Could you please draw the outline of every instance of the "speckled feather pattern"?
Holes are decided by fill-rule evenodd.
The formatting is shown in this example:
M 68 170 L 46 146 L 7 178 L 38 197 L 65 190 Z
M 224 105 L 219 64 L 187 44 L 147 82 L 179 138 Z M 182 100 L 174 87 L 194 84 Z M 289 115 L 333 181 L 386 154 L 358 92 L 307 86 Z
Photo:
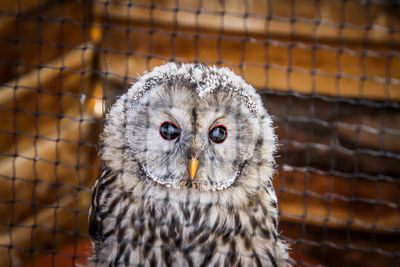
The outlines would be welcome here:
M 124 94 L 118 99 L 107 115 L 102 140 L 101 154 L 104 168 L 93 188 L 92 203 L 89 220 L 89 232 L 93 240 L 94 252 L 91 265 L 108 266 L 289 266 L 288 248 L 278 233 L 277 199 L 271 181 L 274 171 L 274 156 L 276 141 L 271 119 L 266 111 L 256 90 L 227 68 L 208 67 L 204 65 L 167 63 L 144 75 Z M 179 138 L 173 141 L 162 140 L 158 131 L 162 121 L 174 121 L 181 130 Z M 222 144 L 215 144 L 208 139 L 209 129 L 218 124 L 226 125 L 229 135 Z M 199 167 L 193 182 L 188 177 L 188 162 L 193 152 L 199 157 Z
M 257 115 L 261 104 L 261 100 L 258 94 L 256 94 L 255 89 L 249 85 L 239 76 L 235 75 L 232 71 L 227 68 L 219 68 L 215 66 L 210 67 L 203 64 L 186 64 L 168 63 L 154 68 L 153 71 L 142 76 L 132 87 L 128 92 L 128 96 L 133 103 L 140 99 L 144 93 L 154 87 L 167 81 L 183 81 L 194 86 L 198 94 L 201 98 L 208 94 L 209 94 L 220 88 L 224 88 L 224 90 L 229 90 L 235 93 L 242 98 L 244 104 L 253 114 Z

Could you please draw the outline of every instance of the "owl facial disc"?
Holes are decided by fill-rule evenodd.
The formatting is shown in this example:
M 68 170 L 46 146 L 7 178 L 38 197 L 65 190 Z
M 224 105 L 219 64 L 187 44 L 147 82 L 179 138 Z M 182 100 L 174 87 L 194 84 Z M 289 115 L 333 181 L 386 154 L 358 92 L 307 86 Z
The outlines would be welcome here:
M 221 190 L 234 186 L 248 160 L 253 156 L 256 143 L 261 134 L 259 118 L 265 114 L 260 98 L 253 88 L 228 69 L 189 64 L 170 64 L 158 67 L 138 80 L 118 102 L 120 111 L 125 117 L 122 124 L 126 126 L 124 137 L 128 144 L 130 156 L 143 172 L 143 179 L 147 179 L 162 185 L 170 186 L 179 189 L 186 187 L 190 187 L 202 190 Z

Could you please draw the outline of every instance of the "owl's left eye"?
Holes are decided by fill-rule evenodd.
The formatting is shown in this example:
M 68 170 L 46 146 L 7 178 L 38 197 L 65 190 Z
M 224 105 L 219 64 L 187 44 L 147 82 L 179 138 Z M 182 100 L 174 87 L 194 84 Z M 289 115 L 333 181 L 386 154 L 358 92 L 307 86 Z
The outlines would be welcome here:
M 159 132 L 162 138 L 168 141 L 170 141 L 176 139 L 180 134 L 180 130 L 178 126 L 175 123 L 168 121 L 164 122 L 160 125 L 160 127 Z
M 223 125 L 218 125 L 214 127 L 209 131 L 209 139 L 215 143 L 218 144 L 220 144 L 224 142 L 227 136 L 227 128 Z

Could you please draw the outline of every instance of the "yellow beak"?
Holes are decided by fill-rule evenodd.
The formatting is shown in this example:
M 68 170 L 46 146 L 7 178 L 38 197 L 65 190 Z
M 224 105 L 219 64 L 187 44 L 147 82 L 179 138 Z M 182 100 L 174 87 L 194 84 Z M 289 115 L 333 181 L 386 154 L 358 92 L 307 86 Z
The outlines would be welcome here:
M 190 162 L 190 179 L 193 180 L 195 176 L 197 170 L 198 164 L 198 160 L 196 158 L 192 158 Z

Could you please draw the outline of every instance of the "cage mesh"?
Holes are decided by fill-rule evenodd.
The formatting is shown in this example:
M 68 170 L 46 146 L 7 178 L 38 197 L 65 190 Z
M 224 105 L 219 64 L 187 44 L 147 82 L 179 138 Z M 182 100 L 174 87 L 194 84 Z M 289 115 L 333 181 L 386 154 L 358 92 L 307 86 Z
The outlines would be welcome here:
M 10 0 L 0 4 L 0 112 L 0 232 L 0 266 L 58 266 L 82 263 L 90 253 L 87 219 L 92 186 L 99 171 L 98 140 L 104 121 L 104 113 L 114 101 L 141 74 L 169 61 L 202 63 L 229 67 L 257 89 L 274 121 L 279 139 L 278 168 L 274 183 L 278 198 L 281 234 L 290 244 L 292 257 L 297 264 L 307 266 L 396 266 L 400 264 L 400 186 L 399 181 L 400 145 L 400 20 L 399 1 L 267 0 L 218 1 L 188 0 L 103 0 L 86 1 Z

